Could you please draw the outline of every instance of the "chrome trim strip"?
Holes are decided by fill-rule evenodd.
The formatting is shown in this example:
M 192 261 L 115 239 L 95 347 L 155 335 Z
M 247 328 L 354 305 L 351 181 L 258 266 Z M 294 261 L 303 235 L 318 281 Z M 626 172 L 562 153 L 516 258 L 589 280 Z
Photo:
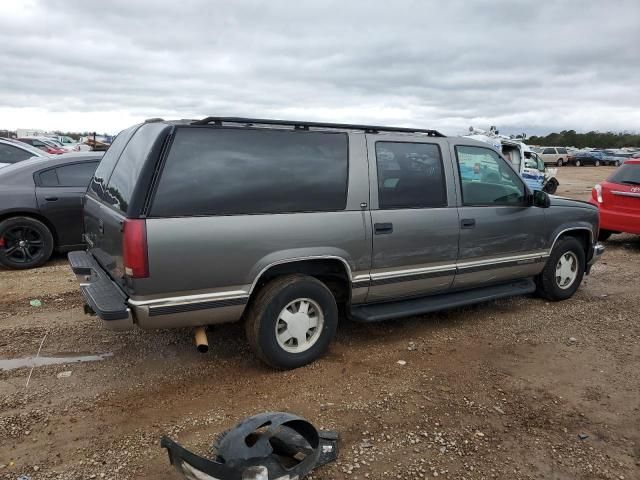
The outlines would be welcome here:
M 129 299 L 128 304 L 134 307 L 158 307 L 184 305 L 213 301 L 221 301 L 232 300 L 250 297 L 245 291 L 236 290 L 238 291 L 232 291 L 211 293 L 161 298 L 148 300 L 137 300 Z
M 640 193 L 629 192 L 621 191 L 613 191 L 612 189 L 611 193 L 615 195 L 622 196 L 638 198 L 640 198 Z
M 401 270 L 387 272 L 377 273 L 371 273 L 370 277 L 372 281 L 373 280 L 377 280 L 394 278 L 399 277 L 432 273 L 438 273 L 444 271 L 451 270 L 455 270 L 457 264 L 448 264 L 439 266 L 418 268 Z
M 549 256 L 549 252 L 541 251 L 542 252 L 535 253 L 496 258 L 477 261 L 469 261 L 456 264 L 458 269 L 462 268 L 463 269 L 482 266 L 497 265 L 504 263 L 516 262 L 521 261 L 531 260 L 535 260 L 539 258 L 544 258 Z

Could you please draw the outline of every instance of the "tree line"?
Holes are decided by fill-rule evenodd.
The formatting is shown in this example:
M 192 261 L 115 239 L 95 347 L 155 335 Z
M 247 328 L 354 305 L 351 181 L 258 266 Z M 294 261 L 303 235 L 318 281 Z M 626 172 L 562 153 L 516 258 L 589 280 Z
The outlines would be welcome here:
M 564 130 L 558 133 L 551 133 L 545 136 L 529 136 L 525 143 L 543 146 L 566 146 L 580 148 L 588 147 L 597 148 L 611 148 L 634 147 L 640 147 L 640 134 L 627 132 L 602 132 L 592 131 L 585 133 L 578 133 L 574 130 Z

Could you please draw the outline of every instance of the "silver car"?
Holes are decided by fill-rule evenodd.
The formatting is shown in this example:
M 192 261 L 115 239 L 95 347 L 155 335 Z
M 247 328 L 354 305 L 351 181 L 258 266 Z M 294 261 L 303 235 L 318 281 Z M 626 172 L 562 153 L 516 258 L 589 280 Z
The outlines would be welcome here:
M 204 325 L 243 321 L 249 342 L 258 356 L 275 368 L 294 368 L 313 361 L 326 350 L 336 330 L 340 311 L 359 322 L 376 322 L 515 295 L 536 293 L 552 301 L 571 298 L 604 248 L 598 244 L 598 210 L 587 203 L 531 192 L 513 169 L 490 145 L 466 138 L 448 138 L 434 130 L 255 119 L 210 117 L 196 121 L 149 121 L 121 132 L 98 166 L 84 202 L 86 252 L 69 253 L 70 265 L 80 280 L 88 312 L 95 312 L 110 329 L 195 327 L 201 344 L 205 342 Z

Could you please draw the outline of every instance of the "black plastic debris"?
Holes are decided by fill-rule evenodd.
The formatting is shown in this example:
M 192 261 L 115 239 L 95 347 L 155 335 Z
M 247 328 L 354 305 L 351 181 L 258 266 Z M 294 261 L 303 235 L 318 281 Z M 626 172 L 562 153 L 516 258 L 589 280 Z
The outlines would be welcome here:
M 162 437 L 160 446 L 167 449 L 171 464 L 186 478 L 192 480 L 292 480 L 301 479 L 315 468 L 333 461 L 337 458 L 338 433 L 333 431 L 319 431 L 307 420 L 292 414 L 280 412 L 267 412 L 247 418 L 231 429 L 218 435 L 212 446 L 213 458 L 205 458 L 191 452 L 167 437 Z

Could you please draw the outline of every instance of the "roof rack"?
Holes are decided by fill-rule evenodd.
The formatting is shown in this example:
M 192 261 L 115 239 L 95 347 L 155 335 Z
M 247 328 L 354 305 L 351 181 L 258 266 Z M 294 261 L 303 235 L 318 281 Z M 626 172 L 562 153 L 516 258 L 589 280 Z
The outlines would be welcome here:
M 211 116 L 203 119 L 191 122 L 191 125 L 206 125 L 210 124 L 219 125 L 223 123 L 240 123 L 246 126 L 261 125 L 267 125 L 290 126 L 297 130 L 309 130 L 309 128 L 339 129 L 346 130 L 361 130 L 367 133 L 392 132 L 413 133 L 420 133 L 435 137 L 446 137 L 436 130 L 399 127 L 390 127 L 366 125 L 314 122 L 283 120 L 234 117 L 215 117 Z

